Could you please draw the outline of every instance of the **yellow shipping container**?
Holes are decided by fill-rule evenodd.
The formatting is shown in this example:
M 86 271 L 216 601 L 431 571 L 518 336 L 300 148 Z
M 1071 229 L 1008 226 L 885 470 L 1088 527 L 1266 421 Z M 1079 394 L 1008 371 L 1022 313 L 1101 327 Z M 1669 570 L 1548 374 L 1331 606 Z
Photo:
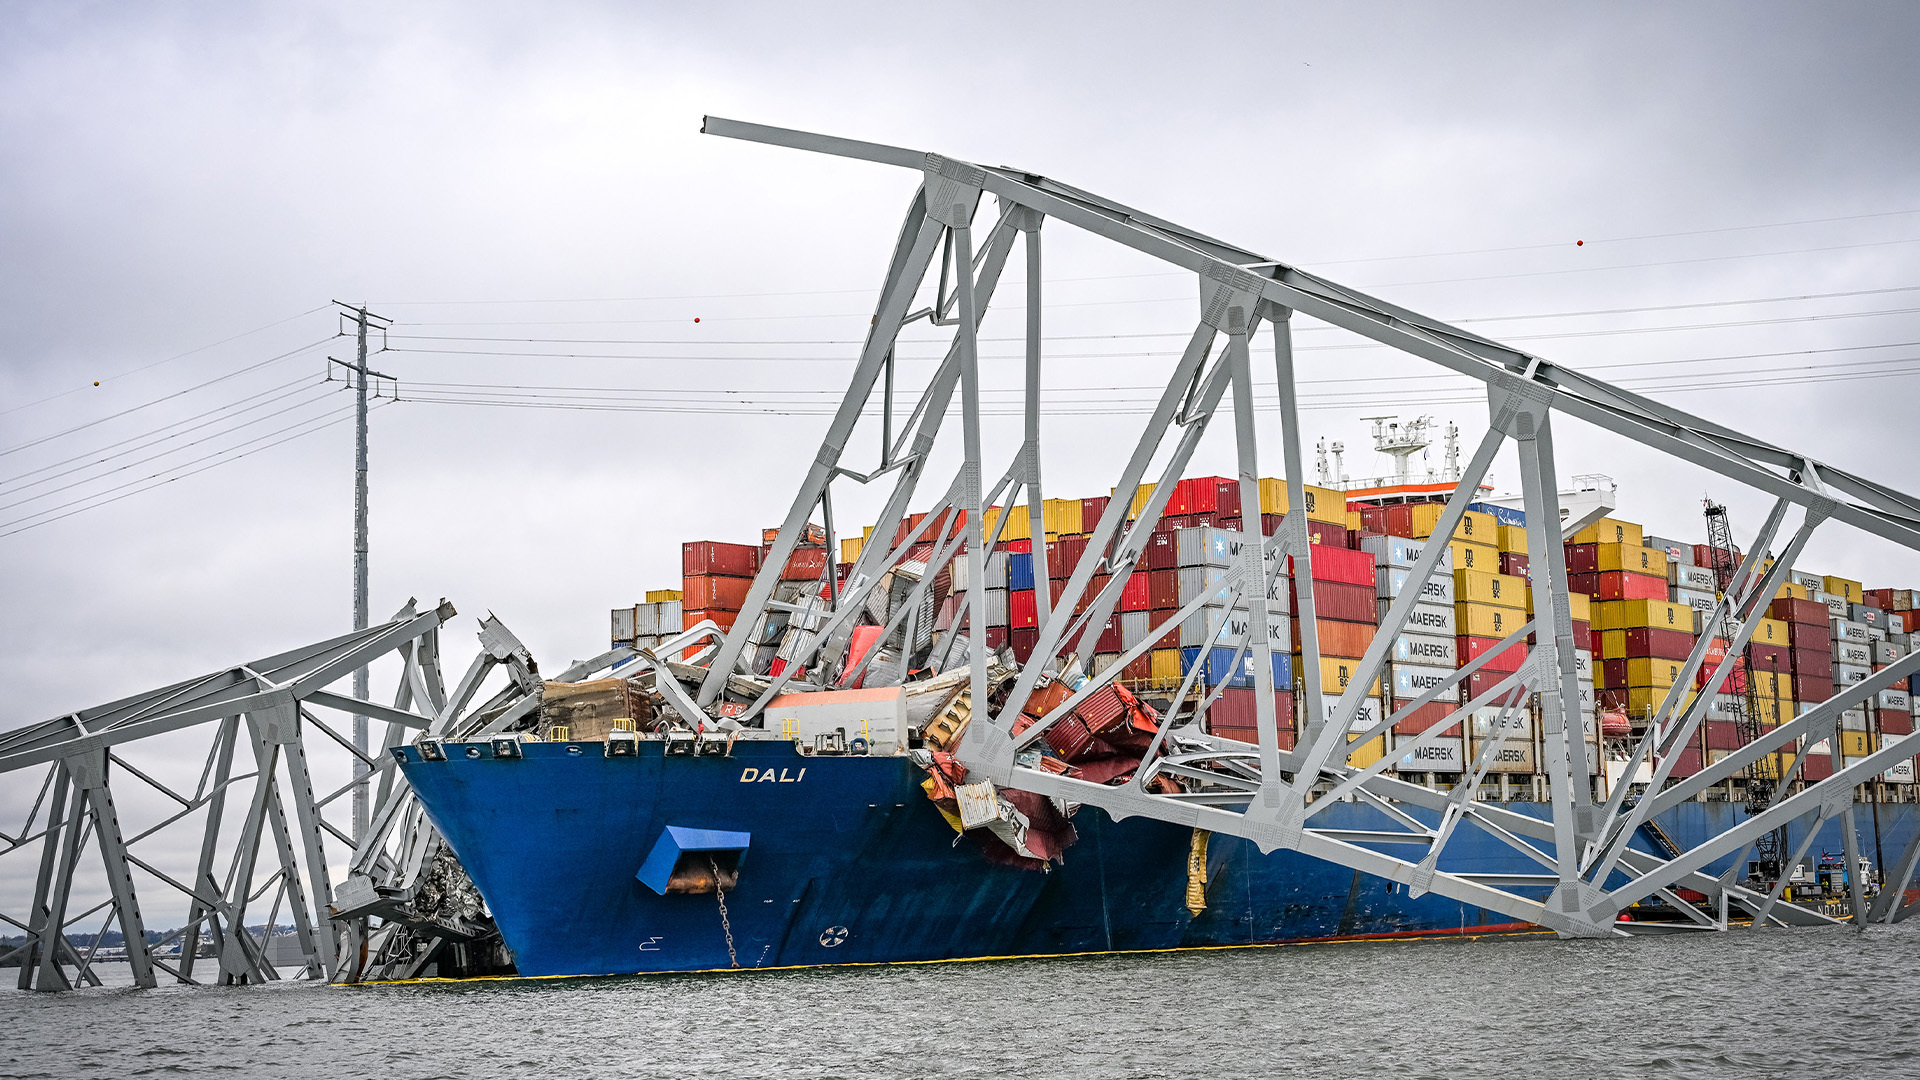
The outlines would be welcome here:
M 1632 687 L 1624 690 L 1628 714 L 1633 717 L 1642 717 L 1650 710 L 1659 709 L 1672 688 L 1657 689 L 1648 687 Z M 1697 691 L 1689 689 L 1682 695 L 1680 708 L 1692 702 L 1697 695 Z
M 1321 693 L 1337 695 L 1344 693 L 1352 676 L 1356 673 L 1360 662 L 1356 659 L 1322 657 L 1321 662 Z M 1377 676 L 1367 692 L 1368 696 L 1379 696 L 1381 684 Z M 1294 662 L 1297 671 L 1301 662 L 1300 654 L 1294 654 Z
M 660 590 L 648 590 L 645 595 L 645 603 L 676 602 L 682 600 L 682 590 L 666 589 Z
M 1692 633 L 1694 626 L 1694 609 L 1689 605 L 1649 600 L 1607 601 L 1594 603 L 1592 625 L 1594 629 L 1609 630 L 1648 627 Z
M 865 544 L 865 538 L 848 537 L 840 541 L 840 561 L 850 563 L 857 560 Z
M 1793 582 L 1788 582 L 1781 585 L 1775 595 L 1775 599 L 1795 599 L 1806 600 L 1811 599 L 1811 591 L 1804 586 Z
M 1525 611 L 1528 604 L 1528 582 L 1524 578 L 1480 571 L 1456 569 L 1454 573 L 1456 603 L 1482 604 Z
M 1499 573 L 1499 558 L 1500 550 L 1494 545 L 1455 540 L 1449 543 L 1453 560 L 1453 565 L 1456 570 L 1465 569 L 1494 573 Z
M 1001 542 L 1031 539 L 1030 519 L 1025 504 L 1006 509 L 1007 519 L 999 538 Z M 989 508 L 983 515 L 983 523 L 985 534 L 990 536 L 1000 515 L 1000 508 Z
M 1767 618 L 1758 619 L 1751 641 L 1755 645 L 1775 645 L 1785 648 L 1790 645 L 1788 624 L 1784 621 Z
M 1362 530 L 1363 526 L 1362 518 L 1359 511 L 1349 510 L 1346 515 L 1346 528 L 1351 532 L 1357 532 Z
M 1644 538 L 1641 525 L 1610 518 L 1604 518 L 1578 531 L 1571 539 L 1570 543 L 1615 543 L 1642 546 Z
M 1497 530 L 1497 545 L 1500 551 L 1514 553 L 1527 554 L 1529 550 L 1526 527 L 1499 523 Z
M 1629 658 L 1626 663 L 1629 687 L 1670 688 L 1679 678 L 1684 661 L 1667 659 Z
M 1597 564 L 1601 572 L 1620 571 L 1656 575 L 1664 579 L 1668 576 L 1668 556 L 1664 550 L 1649 548 L 1644 546 L 1612 543 L 1598 543 L 1596 547 Z
M 1051 536 L 1066 534 L 1078 534 L 1083 532 L 1082 510 L 1083 501 L 1075 499 L 1045 499 L 1042 504 L 1044 529 Z
M 1499 523 L 1492 515 L 1483 512 L 1470 510 L 1463 513 L 1460 523 L 1454 530 L 1453 539 L 1495 546 L 1497 551 Z M 1413 533 L 1415 538 L 1430 538 L 1445 508 L 1443 503 L 1427 503 L 1410 506 Z
M 1792 720 L 1797 713 L 1798 707 L 1797 702 L 1789 696 L 1784 696 L 1777 700 L 1762 699 L 1760 721 L 1769 725 L 1778 725 Z
M 1352 745 L 1348 757 L 1349 764 L 1354 768 L 1364 769 L 1376 763 L 1385 756 L 1386 736 L 1382 735 L 1364 744 Z
M 1850 603 L 1860 603 L 1863 598 L 1863 583 L 1856 581 L 1826 575 L 1823 579 L 1823 590 L 1830 595 L 1839 597 Z
M 1526 622 L 1526 615 L 1509 608 L 1472 603 L 1455 603 L 1457 634 L 1479 637 L 1503 638 L 1515 631 Z
M 1348 511 L 1345 493 L 1337 490 L 1303 484 L 1308 519 L 1342 526 L 1346 526 Z M 1287 514 L 1290 503 L 1286 480 L 1262 477 L 1258 482 L 1261 513 Z
M 1875 751 L 1873 736 L 1866 732 L 1840 731 L 1839 735 L 1841 740 L 1841 750 L 1844 757 L 1863 757 Z
M 1183 676 L 1180 649 L 1158 649 L 1150 652 L 1151 677 L 1156 680 L 1170 679 L 1177 680 Z
M 1569 593 L 1568 598 L 1571 620 L 1577 622 L 1591 622 L 1591 598 L 1585 593 Z M 1531 611 L 1531 597 L 1528 610 Z

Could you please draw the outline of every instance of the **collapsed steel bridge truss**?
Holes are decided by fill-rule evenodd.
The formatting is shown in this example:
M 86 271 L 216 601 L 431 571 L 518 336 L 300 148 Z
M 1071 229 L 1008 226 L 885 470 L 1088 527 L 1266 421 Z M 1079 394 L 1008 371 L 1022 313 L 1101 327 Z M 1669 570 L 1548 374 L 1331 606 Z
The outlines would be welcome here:
M 888 627 L 912 651 L 914 619 L 929 583 L 946 563 L 963 559 L 965 627 L 935 646 L 935 655 L 969 660 L 973 702 L 989 700 L 984 568 L 1007 515 L 985 530 L 984 510 L 1024 494 L 1034 538 L 1044 537 L 1039 406 L 1043 351 L 1042 224 L 1053 219 L 1193 274 L 1198 309 L 1189 342 L 1177 361 L 1058 602 L 1037 589 L 1039 641 L 998 715 L 975 714 L 956 755 L 977 778 L 1099 808 L 1116 818 L 1142 816 L 1244 837 L 1266 852 L 1288 848 L 1579 938 L 1672 925 L 1618 922 L 1622 909 L 1646 897 L 1664 897 L 1695 921 L 1681 926 L 1725 929 L 1730 908 L 1752 915 L 1752 926 L 1833 921 L 1704 870 L 1729 858 L 1739 868 L 1755 839 L 1791 821 L 1843 818 L 1849 866 L 1855 866 L 1854 788 L 1920 751 L 1920 734 L 1888 739 L 1872 756 L 1845 763 L 1834 731 L 1841 712 L 1920 669 L 1920 654 L 1905 658 L 1671 787 L 1671 771 L 1813 530 L 1832 520 L 1920 550 L 1920 501 L 1878 484 L 1300 270 L 1041 176 L 912 150 L 708 117 L 705 133 L 903 168 L 919 175 L 855 372 L 740 615 L 706 672 L 696 704 L 710 707 L 753 659 L 749 646 L 774 602 L 779 571 L 818 512 L 832 544 L 832 484 L 893 482 L 874 532 L 808 649 L 758 694 L 743 721 L 783 689 L 822 688 L 855 673 L 835 669 L 870 591 L 916 544 L 935 544 L 919 586 Z M 1291 508 L 1307 506 L 1291 339 L 1295 311 L 1484 383 L 1491 422 L 1433 532 L 1450 536 L 1501 447 L 1516 447 L 1528 522 L 1560 522 L 1553 439 L 1555 417 L 1578 419 L 1774 496 L 1775 503 L 1717 612 L 1742 628 L 1691 705 L 1683 697 L 1709 656 L 1703 636 L 1624 773 L 1651 764 L 1646 796 L 1629 801 L 1625 783 L 1597 802 L 1579 714 L 1563 538 L 1553 527 L 1528 530 L 1535 617 L 1498 647 L 1525 651 L 1524 663 L 1466 707 L 1515 707 L 1537 694 L 1551 813 L 1545 821 L 1471 799 L 1501 743 L 1490 738 L 1451 793 L 1388 776 L 1390 762 L 1441 734 L 1441 724 L 1362 769 L 1348 755 L 1429 702 L 1453 696 L 1492 653 L 1374 724 L 1356 719 L 1419 595 L 1411 586 L 1392 604 L 1345 691 L 1324 708 L 1312 575 L 1294 576 L 1305 722 L 1296 748 L 1282 750 L 1275 708 L 1269 615 L 1285 618 L 1287 566 L 1306 567 L 1310 547 L 1305 513 L 1289 513 L 1276 536 L 1248 543 L 1212 595 L 1193 600 L 1036 724 L 1013 733 L 1030 691 L 1089 652 L 1195 448 L 1225 400 L 1236 448 L 1241 507 L 1258 507 L 1259 449 L 1251 386 L 1257 338 L 1268 337 L 1279 393 L 1279 444 Z M 1233 611 L 1244 615 L 1256 688 L 1258 746 L 1164 729 L 1130 783 L 1097 785 L 1021 763 L 1020 752 L 1181 620 L 1209 619 L 1207 641 Z M 1791 774 L 1765 811 L 1670 859 L 1628 847 L 1649 817 L 1741 773 L 1762 754 L 1811 746 L 1826 738 L 1835 774 L 1792 793 Z M 1025 247 L 1025 438 L 998 474 L 981 441 L 979 328 L 1010 256 Z M 902 327 L 920 318 L 955 328 L 945 356 L 894 438 L 893 349 Z M 957 392 L 964 462 L 919 526 L 898 534 Z M 1478 828 L 1525 857 L 1532 874 L 1451 873 L 1438 865 L 1451 837 Z M 1920 858 L 1920 839 L 1900 857 L 1870 912 L 1857 874 L 1850 875 L 1856 924 L 1911 915 L 1899 902 Z M 1155 793 L 1147 779 L 1225 762 L 1240 779 L 1231 797 Z M 846 462 L 849 437 L 880 391 L 882 458 L 863 474 Z M 1344 798 L 1376 806 L 1385 824 L 1375 832 L 1338 831 L 1315 822 L 1322 810 Z M 937 257 L 941 262 L 934 306 L 908 311 Z M 1435 571 L 1445 545 L 1428 544 L 1410 576 L 1416 586 Z M 1715 920 L 1676 897 L 1677 887 L 1707 894 L 1721 914 Z M 965 514 L 964 528 L 948 537 L 927 532 L 946 510 Z M 1128 494 L 1146 480 L 1153 492 L 1130 521 Z M 1044 543 L 1032 544 L 1035 581 L 1049 579 Z M 1197 665 L 1176 694 L 1175 711 L 1194 694 Z M 1784 538 L 1784 553 L 1767 567 L 1762 554 Z M 1098 570 L 1112 576 L 1086 600 Z M 995 200 L 990 222 L 981 217 L 983 196 Z
M 121 952 L 100 947 L 107 930 L 120 931 L 135 985 L 154 986 L 162 976 L 186 983 L 253 983 L 281 978 L 281 968 L 303 977 L 347 982 L 414 975 L 449 946 L 485 945 L 489 934 L 472 888 L 385 750 L 417 734 L 481 738 L 516 724 L 539 707 L 542 683 L 525 648 L 491 616 L 480 623 L 481 651 L 450 692 L 441 677 L 439 634 L 455 610 L 446 602 L 422 613 L 411 603 L 383 624 L 0 735 L 0 777 L 10 786 L 40 770 L 40 783 L 22 822 L 0 831 L 0 874 L 34 886 L 25 912 L 0 912 L 9 934 L 25 934 L 25 944 L 0 951 L 0 962 L 17 962 L 20 989 L 58 990 L 101 983 L 95 964 Z M 400 664 L 391 706 L 356 699 L 333 685 L 387 656 Z M 355 714 L 386 723 L 385 748 L 364 755 L 335 728 Z M 328 819 L 361 784 L 373 789 L 371 820 L 358 836 Z M 147 932 L 160 897 L 181 907 L 159 926 L 177 928 L 151 942 Z M 507 672 L 506 688 L 475 705 L 475 696 L 495 667 Z M 316 797 L 314 776 L 324 766 L 348 779 L 341 787 Z M 613 661 L 610 655 L 574 667 L 561 678 L 582 678 Z M 271 937 L 284 917 L 293 934 Z

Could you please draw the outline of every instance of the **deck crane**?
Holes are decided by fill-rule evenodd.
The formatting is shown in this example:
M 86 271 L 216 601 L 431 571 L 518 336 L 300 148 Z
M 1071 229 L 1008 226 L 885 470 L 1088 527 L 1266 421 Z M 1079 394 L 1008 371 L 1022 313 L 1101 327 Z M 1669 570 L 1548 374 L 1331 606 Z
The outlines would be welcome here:
M 1717 601 L 1746 587 L 1735 581 L 1740 556 L 1732 541 L 1730 521 L 1726 507 L 1708 498 L 1703 500 Z M 1733 695 L 1734 723 L 1741 746 L 1757 741 L 1761 734 L 1762 711 L 1751 643 L 1736 662 L 1731 682 L 1745 693 Z M 1764 812 L 1772 803 L 1778 783 L 1777 755 L 1762 755 L 1743 771 L 1745 800 L 1749 817 Z M 1759 880 L 1777 881 L 1781 873 L 1780 854 L 1785 837 L 1783 829 L 1763 833 L 1753 842 Z M 1721 614 L 1717 635 L 1729 643 L 1739 639 L 1731 605 L 1722 605 L 1717 609 Z

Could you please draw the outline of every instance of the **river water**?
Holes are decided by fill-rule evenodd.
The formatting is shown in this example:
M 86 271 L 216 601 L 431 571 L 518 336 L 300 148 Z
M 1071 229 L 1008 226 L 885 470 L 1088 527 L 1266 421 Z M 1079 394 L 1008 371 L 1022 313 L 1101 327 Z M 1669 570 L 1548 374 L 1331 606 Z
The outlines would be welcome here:
M 98 988 L 60 995 L 0 990 L 0 1077 L 188 1076 L 401 1078 L 719 1076 L 802 1078 L 939 1076 L 1206 1077 L 1531 1077 L 1920 1076 L 1920 921 L 1890 928 L 1782 930 L 1603 941 L 1558 941 L 1550 936 L 1328 944 L 1177 953 L 712 975 L 433 983 L 345 988 L 290 982 L 251 987 Z

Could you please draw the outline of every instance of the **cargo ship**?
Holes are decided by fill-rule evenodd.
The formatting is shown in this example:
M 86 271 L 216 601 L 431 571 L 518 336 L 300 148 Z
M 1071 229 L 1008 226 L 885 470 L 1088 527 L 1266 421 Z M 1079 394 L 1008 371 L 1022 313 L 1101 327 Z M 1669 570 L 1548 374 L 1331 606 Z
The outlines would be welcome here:
M 1528 929 L 1497 914 L 1309 857 L 1162 821 L 1126 818 L 973 781 L 950 754 L 971 716 L 966 663 L 948 651 L 964 627 L 965 559 L 941 569 L 919 590 L 931 541 L 877 588 L 829 683 L 778 696 L 745 725 L 684 722 L 658 687 L 620 662 L 605 680 L 548 684 L 539 712 L 482 738 L 418 741 L 392 750 L 432 820 L 480 891 L 521 975 L 621 974 L 1224 947 L 1349 938 L 1518 932 Z M 1493 500 L 1474 504 L 1450 537 L 1432 533 L 1457 474 L 1350 483 L 1324 469 L 1306 490 L 1313 576 L 1325 702 L 1299 700 L 1291 582 L 1273 592 L 1274 682 L 1282 748 L 1290 749 L 1311 708 L 1326 709 L 1373 637 L 1381 611 L 1407 588 L 1423 594 L 1354 730 L 1401 711 L 1437 679 L 1484 654 L 1529 616 L 1526 518 Z M 1593 797 L 1647 781 L 1626 758 L 1700 635 L 1715 635 L 1713 546 L 1676 542 L 1596 511 L 1565 537 Z M 1149 649 L 1028 752 L 1037 766 L 1102 784 L 1149 783 L 1230 803 L 1247 788 L 1165 770 L 1145 752 L 1152 736 L 1254 750 L 1255 680 L 1230 634 L 1208 641 L 1183 626 Z M 1671 764 L 1680 779 L 1913 649 L 1916 593 L 1796 572 L 1768 609 L 1736 677 L 1704 705 L 1706 720 Z M 1255 529 L 1272 536 L 1290 511 L 1284 482 L 1260 480 L 1261 507 L 1242 510 L 1237 480 L 1182 479 L 1110 618 L 1024 707 L 1035 718 L 1142 642 L 1154 623 L 1215 579 L 1219 550 Z M 1541 819 L 1551 816 L 1534 701 L 1467 713 L 1453 701 L 1427 704 L 1370 744 L 1349 743 L 1353 766 L 1401 753 L 1390 769 L 1402 780 L 1447 792 L 1490 738 L 1504 743 L 1472 797 Z M 1008 674 L 1034 650 L 1041 588 L 1053 598 L 1088 549 L 1088 533 L 1115 494 L 1086 500 L 1046 500 L 1035 536 L 1026 507 L 1012 508 L 985 563 L 987 643 Z M 612 645 L 632 656 L 670 654 L 693 677 L 712 646 L 681 646 L 692 627 L 729 629 L 774 537 L 759 544 L 685 543 L 681 585 L 612 612 Z M 1762 884 L 1785 874 L 1802 899 L 1876 873 L 1920 828 L 1911 759 L 1859 788 L 1858 844 L 1871 863 L 1845 866 L 1839 817 L 1821 822 L 1800 863 L 1767 865 L 1764 851 L 1799 851 L 1808 821 L 1797 822 L 1734 877 Z M 751 640 L 750 676 L 711 712 L 723 720 L 809 650 L 822 600 L 831 601 L 873 530 L 837 543 L 816 527 L 778 570 L 780 602 Z M 1651 819 L 1633 845 L 1665 858 L 1723 832 L 1748 812 L 1745 787 L 1785 779 L 1796 755 L 1784 753 Z M 1837 742 L 1797 747 L 1804 784 L 1912 729 L 1911 683 L 1843 716 Z M 1535 869 L 1521 854 L 1476 829 L 1461 829 L 1438 865 L 1460 873 L 1521 874 Z M 1366 802 L 1344 802 L 1318 818 L 1336 829 L 1382 829 L 1386 818 Z M 955 536 L 965 519 L 903 520 L 894 541 Z M 1428 543 L 1450 548 L 1430 581 L 1410 581 L 1407 569 Z M 1173 690 L 1197 667 L 1209 703 L 1178 708 Z M 881 639 L 894 606 L 920 596 L 903 632 Z M 1509 666 L 1503 661 L 1461 686 L 1463 703 Z M 1438 724 L 1452 729 L 1409 754 L 1402 747 Z M 1656 903 L 1627 917 L 1664 918 Z

